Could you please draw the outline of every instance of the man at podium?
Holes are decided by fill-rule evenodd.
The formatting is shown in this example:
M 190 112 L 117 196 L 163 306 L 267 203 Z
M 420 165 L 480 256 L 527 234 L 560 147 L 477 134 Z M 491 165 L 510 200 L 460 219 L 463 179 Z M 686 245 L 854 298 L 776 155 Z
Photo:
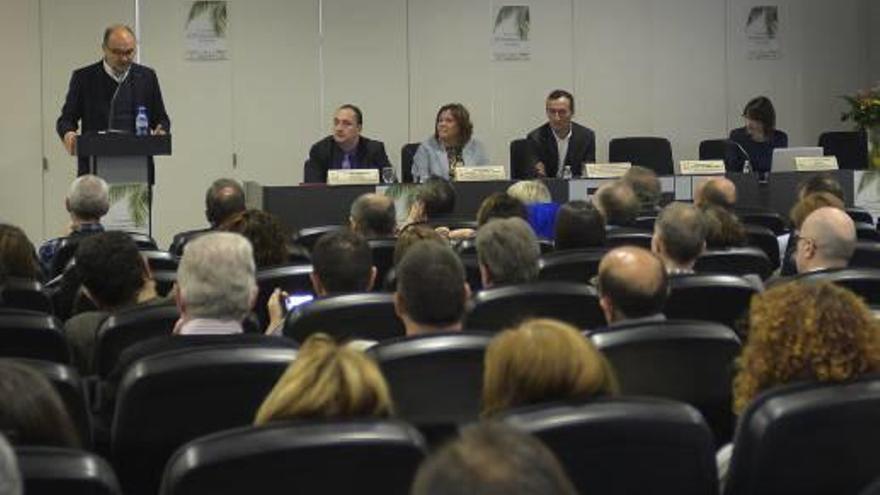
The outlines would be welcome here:
M 153 69 L 134 63 L 136 41 L 134 33 L 130 27 L 118 24 L 109 26 L 104 33 L 102 47 L 104 55 L 101 61 L 78 69 L 73 72 L 65 102 L 56 124 L 56 130 L 66 149 L 71 155 L 75 155 L 78 129 L 84 133 L 99 131 L 131 133 L 135 132 L 135 121 L 138 107 L 145 106 L 151 134 L 164 134 L 170 130 L 170 121 L 165 109 L 157 77 Z M 78 175 L 89 173 L 89 158 L 80 156 L 78 162 Z M 149 160 L 148 183 L 153 184 L 153 162 Z

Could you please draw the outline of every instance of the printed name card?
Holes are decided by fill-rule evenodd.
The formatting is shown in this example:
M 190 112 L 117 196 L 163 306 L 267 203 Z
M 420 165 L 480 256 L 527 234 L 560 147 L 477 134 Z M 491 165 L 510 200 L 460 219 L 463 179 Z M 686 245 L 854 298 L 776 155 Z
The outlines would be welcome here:
M 631 162 L 615 162 L 613 163 L 586 163 L 584 168 L 585 172 L 585 177 L 593 179 L 610 178 L 617 178 L 623 176 L 631 167 Z
M 504 166 L 465 166 L 455 168 L 455 180 L 462 182 L 500 181 L 507 180 L 507 174 Z
M 375 169 L 336 169 L 328 171 L 327 184 L 335 186 L 338 185 L 371 185 L 379 183 L 379 171 Z
M 682 160 L 680 163 L 680 175 L 724 175 L 725 171 L 725 168 L 723 160 Z
M 795 167 L 797 171 L 802 172 L 837 170 L 838 168 L 838 163 L 835 156 L 822 156 L 818 157 L 795 157 Z

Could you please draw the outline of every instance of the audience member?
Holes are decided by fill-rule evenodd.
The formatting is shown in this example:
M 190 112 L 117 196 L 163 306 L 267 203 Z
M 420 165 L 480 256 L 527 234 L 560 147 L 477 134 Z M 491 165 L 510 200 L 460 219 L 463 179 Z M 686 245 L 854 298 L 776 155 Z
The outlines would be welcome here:
M 476 218 L 478 226 L 481 227 L 491 220 L 497 218 L 503 218 L 518 217 L 526 221 L 528 220 L 528 213 L 525 205 L 518 199 L 505 192 L 494 192 L 485 198 L 482 202 L 477 212 Z
M 816 210 L 805 219 L 800 229 L 796 247 L 795 258 L 798 273 L 803 273 L 826 269 L 846 268 L 855 249 L 857 240 L 855 227 L 853 221 L 845 211 L 830 207 L 823 207 Z
M 714 177 L 698 183 L 694 195 L 694 205 L 698 207 L 703 208 L 710 206 L 716 206 L 731 211 L 735 206 L 737 199 L 737 193 L 735 184 L 730 180 L 725 177 Z
M 348 230 L 338 230 L 322 236 L 314 246 L 312 254 L 313 270 L 311 276 L 312 285 L 315 292 L 319 297 L 324 297 L 348 293 L 367 292 L 373 289 L 377 269 L 373 266 L 371 252 L 368 244 L 365 239 L 358 234 Z
M 839 182 L 832 176 L 824 173 L 811 176 L 798 185 L 798 199 L 803 199 L 809 194 L 821 192 L 828 193 L 838 198 L 841 202 L 845 202 L 845 198 L 843 190 Z
M 0 495 L 23 495 L 23 487 L 20 473 L 15 453 L 3 434 L 0 434 Z
M 418 188 L 409 212 L 407 223 L 434 222 L 447 218 L 453 214 L 455 208 L 456 196 L 455 188 L 449 180 L 438 177 L 429 177 Z
M 592 130 L 572 121 L 575 111 L 575 103 L 573 95 L 567 91 L 558 89 L 551 92 L 547 97 L 545 103 L 547 123 L 531 131 L 526 138 L 530 157 L 527 170 L 522 171 L 525 176 L 538 178 L 549 177 L 563 177 L 565 167 L 569 167 L 573 176 L 578 177 L 582 175 L 583 163 L 595 163 L 595 135 Z
M 288 242 L 289 236 L 287 230 L 274 215 L 257 209 L 250 209 L 231 216 L 220 226 L 219 230 L 239 233 L 249 240 L 252 246 L 256 268 L 260 269 L 284 264 L 288 261 L 289 253 Z
M 539 180 L 518 181 L 507 189 L 507 193 L 525 204 L 528 214 L 527 220 L 537 236 L 543 239 L 553 239 L 555 220 L 559 205 L 553 201 L 549 190 L 545 184 Z
M 444 331 L 458 331 L 462 329 L 462 324 L 467 302 L 471 294 L 465 276 L 465 270 L 459 257 L 448 246 L 432 241 L 419 241 L 410 247 L 396 268 L 397 286 L 394 298 L 396 314 L 404 324 L 407 336 Z
M 484 361 L 483 400 L 482 416 L 492 417 L 512 408 L 539 403 L 566 400 L 579 400 L 614 394 L 617 388 L 613 370 L 593 344 L 571 325 L 551 319 L 533 319 L 506 330 L 494 337 L 487 348 Z
M 793 230 L 784 241 L 784 253 L 780 275 L 785 276 L 790 276 L 797 273 L 797 268 L 795 262 L 795 253 L 797 249 L 799 232 L 806 217 L 816 210 L 823 207 L 830 207 L 844 210 L 844 202 L 833 193 L 825 192 L 813 192 L 802 197 L 794 206 L 791 211 L 789 216 L 793 226 Z
M 319 176 L 312 179 L 326 182 L 329 169 L 378 169 L 381 173 L 382 168 L 391 166 L 382 142 L 366 138 L 361 134 L 363 126 L 363 113 L 356 105 L 346 104 L 339 107 L 334 114 L 333 121 L 333 133 L 314 144 L 309 150 L 309 161 Z
M 83 237 L 105 231 L 100 219 L 109 211 L 110 204 L 109 197 L 109 187 L 103 179 L 94 175 L 82 175 L 73 181 L 65 201 L 65 207 L 69 214 L 71 220 L 66 237 L 72 242 L 76 242 Z M 53 267 L 53 261 L 61 244 L 65 237 L 60 237 L 45 242 L 39 249 L 39 258 L 45 270 L 51 275 L 59 273 L 65 267 Z M 71 254 L 76 250 L 72 247 Z
M 604 216 L 607 228 L 622 227 L 632 227 L 639 213 L 640 207 L 639 201 L 632 188 L 626 181 L 618 180 L 600 187 L 595 194 L 595 205 Z
M 412 174 L 415 182 L 424 182 L 430 178 L 435 176 L 445 179 L 454 179 L 456 167 L 488 165 L 490 161 L 484 145 L 477 139 L 473 137 L 473 127 L 468 110 L 462 104 L 456 103 L 444 105 L 439 109 L 435 121 L 435 133 L 420 144 L 413 157 Z
M 0 263 L 6 276 L 32 280 L 37 280 L 41 278 L 41 270 L 35 254 L 34 246 L 28 238 L 24 231 L 15 226 L 7 224 L 0 224 Z
M 349 220 L 351 229 L 355 232 L 368 239 L 377 238 L 387 238 L 394 237 L 396 226 L 396 213 L 394 201 L 390 197 L 374 193 L 360 195 L 351 205 Z
M 410 495 L 573 495 L 577 493 L 555 455 L 538 439 L 500 423 L 488 422 L 466 427 L 460 432 L 460 437 L 444 446 L 424 461 L 418 471 Z
M 523 180 L 515 183 L 508 187 L 507 194 L 516 199 L 520 200 L 523 204 L 527 205 L 538 203 L 548 203 L 552 201 L 551 193 L 545 184 L 539 180 Z
M 487 288 L 503 285 L 526 283 L 537 279 L 539 269 L 538 264 L 540 248 L 536 237 L 530 226 L 520 218 L 513 217 L 505 219 L 494 219 L 478 229 L 476 240 L 478 259 L 481 275 L 482 287 Z
M 360 351 L 338 344 L 326 334 L 315 334 L 306 339 L 295 359 L 280 378 L 257 411 L 254 424 L 258 426 L 280 421 L 295 420 L 340 420 L 370 417 L 388 417 L 392 415 L 393 408 L 388 386 L 376 363 Z
M 95 304 L 97 311 L 90 311 L 77 314 L 64 323 L 65 336 L 71 349 L 72 361 L 83 376 L 95 373 L 94 358 L 99 327 L 109 314 L 124 308 L 139 305 L 155 304 L 164 300 L 157 297 L 155 284 L 148 266 L 138 250 L 136 244 L 126 233 L 113 231 L 98 234 L 87 238 L 80 242 L 75 256 L 76 262 L 75 269 L 79 274 L 84 294 Z
M 445 239 L 432 228 L 429 225 L 416 223 L 408 225 L 402 229 L 398 235 L 393 257 L 395 267 L 398 266 L 408 250 L 414 245 L 420 241 L 425 240 L 435 242 L 444 246 L 448 245 Z
M 702 209 L 704 220 L 706 227 L 706 242 L 707 248 L 714 249 L 722 249 L 734 247 L 742 247 L 746 246 L 748 242 L 748 238 L 745 227 L 736 215 L 732 212 L 722 207 L 710 204 L 703 207 Z
M 649 251 L 636 247 L 621 247 L 610 251 L 600 262 L 597 287 L 600 298 L 600 304 L 610 329 L 624 323 L 655 321 L 665 319 L 662 312 L 668 295 L 668 280 L 662 261 Z
M 622 178 L 633 190 L 640 204 L 640 213 L 650 215 L 656 214 L 660 208 L 659 206 L 662 192 L 661 184 L 654 170 L 642 166 L 632 165 L 627 171 Z
M 54 388 L 43 375 L 24 364 L 10 360 L 0 360 L 0 430 L 14 446 L 45 446 L 79 448 L 80 440 L 63 402 Z
M 210 226 L 208 229 L 199 229 L 182 232 L 175 235 L 168 251 L 177 256 L 181 256 L 186 242 L 198 235 L 216 229 L 234 215 L 246 210 L 245 193 L 239 182 L 230 178 L 221 178 L 214 181 L 207 190 L 205 196 L 205 216 Z
M 703 213 L 694 206 L 679 202 L 675 202 L 666 206 L 660 213 L 655 223 L 652 241 L 652 251 L 661 259 L 668 275 L 689 274 L 695 273 L 693 268 L 699 255 L 703 252 L 706 246 L 706 226 Z
M 557 213 L 554 236 L 556 251 L 571 249 L 597 248 L 604 246 L 606 235 L 605 222 L 603 216 L 593 204 L 587 201 L 575 200 L 562 205 Z

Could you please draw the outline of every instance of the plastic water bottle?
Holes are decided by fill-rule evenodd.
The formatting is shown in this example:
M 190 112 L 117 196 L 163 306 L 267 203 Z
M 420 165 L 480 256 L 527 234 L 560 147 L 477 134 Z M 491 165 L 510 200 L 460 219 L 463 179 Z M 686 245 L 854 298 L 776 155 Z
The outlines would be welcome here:
M 572 179 L 573 175 L 571 167 L 569 165 L 565 165 L 562 172 L 562 179 L 568 180 Z
M 752 171 L 751 166 L 749 160 L 745 160 L 743 166 L 743 173 L 746 174 L 750 174 Z
M 137 115 L 135 121 L 135 134 L 138 136 L 145 136 L 149 134 L 149 121 L 147 115 L 146 106 L 139 106 L 137 109 Z

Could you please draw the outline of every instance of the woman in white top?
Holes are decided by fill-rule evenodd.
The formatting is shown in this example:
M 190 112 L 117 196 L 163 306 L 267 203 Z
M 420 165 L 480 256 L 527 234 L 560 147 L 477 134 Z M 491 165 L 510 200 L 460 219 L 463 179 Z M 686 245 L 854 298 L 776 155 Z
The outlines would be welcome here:
M 463 166 L 488 165 L 490 161 L 484 146 L 480 141 L 472 137 L 473 129 L 468 110 L 462 105 L 457 103 L 453 103 L 442 106 L 437 113 L 434 135 L 422 142 L 416 152 L 413 159 L 412 174 L 416 182 L 422 182 L 433 175 L 448 179 L 455 176 L 452 172 L 456 167 Z

